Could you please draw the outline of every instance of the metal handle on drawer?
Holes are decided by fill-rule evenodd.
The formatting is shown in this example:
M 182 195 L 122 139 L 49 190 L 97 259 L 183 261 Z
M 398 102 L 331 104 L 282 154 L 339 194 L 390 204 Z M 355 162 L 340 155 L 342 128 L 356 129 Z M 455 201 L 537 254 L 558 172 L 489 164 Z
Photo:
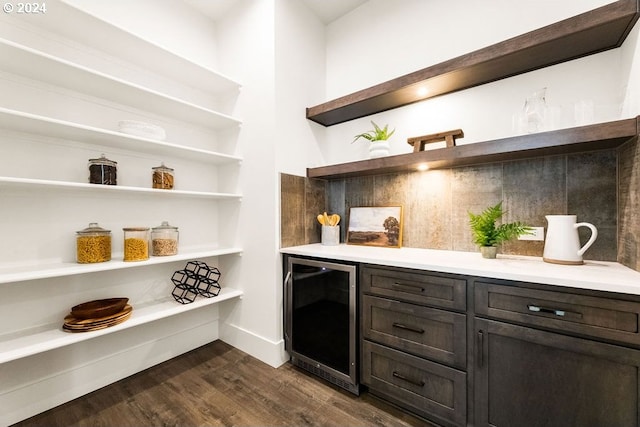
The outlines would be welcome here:
M 420 387 L 423 387 L 425 384 L 425 382 L 421 380 L 415 380 L 407 377 L 402 374 L 397 372 L 398 371 L 393 371 L 392 375 L 394 377 L 402 380 Z
M 564 317 L 568 315 L 581 318 L 583 314 L 576 312 L 571 312 L 564 310 L 557 309 L 530 304 L 526 307 L 530 310 L 528 311 L 537 312 L 551 314 L 556 315 L 554 316 Z
M 394 322 L 392 325 L 393 327 L 413 332 L 422 334 L 425 332 L 424 329 L 408 326 L 400 323 Z
M 425 288 L 419 285 L 409 284 L 407 284 L 396 282 L 392 284 L 394 285 L 392 286 L 399 287 L 405 287 L 414 289 L 419 292 L 424 292 Z

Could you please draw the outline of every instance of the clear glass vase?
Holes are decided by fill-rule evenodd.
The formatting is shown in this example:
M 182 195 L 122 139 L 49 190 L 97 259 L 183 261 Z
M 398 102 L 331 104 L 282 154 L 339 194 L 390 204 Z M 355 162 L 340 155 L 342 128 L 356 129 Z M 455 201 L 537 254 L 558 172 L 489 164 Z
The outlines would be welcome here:
M 524 110 L 523 112 L 525 129 L 527 133 L 532 133 L 539 132 L 543 130 L 544 123 L 547 110 L 545 97 L 546 93 L 546 87 L 532 93 L 531 96 L 527 97 L 524 106 Z

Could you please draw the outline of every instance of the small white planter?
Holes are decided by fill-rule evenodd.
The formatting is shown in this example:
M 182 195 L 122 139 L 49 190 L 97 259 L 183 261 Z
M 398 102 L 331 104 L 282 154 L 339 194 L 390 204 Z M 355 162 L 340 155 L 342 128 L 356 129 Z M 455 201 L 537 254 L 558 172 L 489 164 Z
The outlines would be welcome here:
M 369 157 L 373 159 L 374 158 L 389 156 L 390 152 L 390 146 L 388 140 L 380 140 L 378 141 L 374 141 L 370 143 L 369 152 Z

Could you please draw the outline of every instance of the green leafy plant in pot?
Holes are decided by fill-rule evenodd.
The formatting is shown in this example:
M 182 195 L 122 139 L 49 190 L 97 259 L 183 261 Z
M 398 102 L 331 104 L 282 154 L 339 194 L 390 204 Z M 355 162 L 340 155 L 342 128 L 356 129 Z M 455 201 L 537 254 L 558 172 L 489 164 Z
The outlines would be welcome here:
M 489 207 L 479 214 L 468 213 L 470 220 L 470 224 L 474 243 L 479 246 L 483 257 L 486 258 L 496 258 L 497 249 L 497 245 L 501 243 L 518 237 L 521 235 L 531 234 L 531 228 L 520 222 L 515 222 L 496 225 L 496 223 L 504 214 L 501 201 L 495 206 Z
M 378 126 L 375 122 L 371 121 L 374 129 L 357 135 L 353 139 L 352 143 L 360 139 L 366 139 L 371 143 L 369 148 L 370 158 L 384 157 L 389 155 L 389 146 L 388 139 L 395 133 L 395 129 L 389 131 L 387 124 L 382 128 Z

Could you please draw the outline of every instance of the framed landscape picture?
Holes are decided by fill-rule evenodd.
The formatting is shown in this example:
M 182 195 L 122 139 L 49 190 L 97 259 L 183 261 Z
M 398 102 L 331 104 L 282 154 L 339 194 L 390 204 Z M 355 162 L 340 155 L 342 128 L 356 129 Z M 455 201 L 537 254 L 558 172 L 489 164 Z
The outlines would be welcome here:
M 346 244 L 351 244 L 384 247 L 394 247 L 399 248 L 402 244 L 402 216 L 403 210 L 402 206 L 392 206 L 388 207 L 354 207 L 350 208 Z

